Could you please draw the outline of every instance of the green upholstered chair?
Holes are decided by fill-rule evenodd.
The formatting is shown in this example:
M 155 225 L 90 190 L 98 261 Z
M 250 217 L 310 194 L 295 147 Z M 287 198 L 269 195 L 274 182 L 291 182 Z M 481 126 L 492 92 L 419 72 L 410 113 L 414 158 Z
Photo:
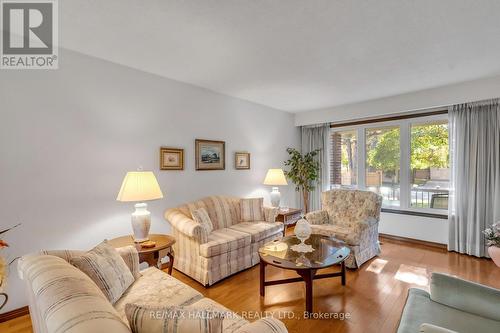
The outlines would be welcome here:
M 416 332 L 435 333 L 449 333 L 453 332 L 464 333 L 496 333 L 500 332 L 500 290 L 440 273 L 432 273 L 430 293 L 420 289 L 413 288 L 409 290 L 408 296 L 399 325 L 398 333 Z

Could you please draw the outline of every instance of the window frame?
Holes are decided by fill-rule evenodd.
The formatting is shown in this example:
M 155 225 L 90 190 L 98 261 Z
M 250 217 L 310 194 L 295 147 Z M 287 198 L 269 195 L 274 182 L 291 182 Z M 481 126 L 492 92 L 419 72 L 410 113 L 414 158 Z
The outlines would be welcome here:
M 382 211 L 393 213 L 424 216 L 428 217 L 447 218 L 448 214 L 447 210 L 443 210 L 428 208 L 411 207 L 411 125 L 420 125 L 435 121 L 448 121 L 448 117 L 447 113 L 439 113 L 441 114 L 410 117 L 404 119 L 372 121 L 355 125 L 336 126 L 330 128 L 330 134 L 337 132 L 356 131 L 358 144 L 357 169 L 357 188 L 366 189 L 366 130 L 370 129 L 394 126 L 399 127 L 400 134 L 400 207 L 393 207 L 383 206 Z

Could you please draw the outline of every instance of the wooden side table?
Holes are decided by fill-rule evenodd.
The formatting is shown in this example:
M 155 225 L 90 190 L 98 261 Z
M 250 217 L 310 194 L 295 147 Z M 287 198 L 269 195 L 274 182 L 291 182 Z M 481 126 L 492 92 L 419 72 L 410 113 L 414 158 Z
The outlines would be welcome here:
M 293 208 L 289 208 L 286 210 L 280 209 L 276 218 L 277 223 L 278 222 L 283 222 L 284 224 L 284 237 L 288 227 L 294 225 L 300 219 L 302 214 L 302 210 L 301 209 Z
M 160 251 L 167 251 L 167 255 L 169 258 L 168 274 L 172 275 L 172 271 L 174 262 L 174 254 L 172 246 L 175 242 L 175 238 L 173 236 L 160 234 L 150 234 L 149 236 L 150 240 L 156 242 L 155 247 L 149 248 L 145 248 L 141 247 L 141 243 L 135 243 L 131 235 L 116 238 L 109 241 L 109 244 L 116 248 L 130 245 L 135 246 L 139 254 L 139 263 L 147 262 L 149 266 L 154 266 L 161 269 L 161 264 Z

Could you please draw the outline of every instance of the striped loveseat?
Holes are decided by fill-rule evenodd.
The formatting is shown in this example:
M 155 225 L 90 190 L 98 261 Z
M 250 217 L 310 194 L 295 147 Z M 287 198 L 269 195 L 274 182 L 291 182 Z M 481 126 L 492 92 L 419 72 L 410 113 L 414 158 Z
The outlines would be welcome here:
M 171 225 L 176 241 L 174 246 L 175 256 L 174 267 L 204 285 L 209 286 L 222 279 L 259 263 L 258 249 L 264 244 L 275 239 L 282 237 L 284 231 L 282 222 L 275 222 L 278 209 L 264 207 L 264 213 L 265 221 L 240 222 L 240 198 L 221 196 L 210 196 L 194 202 L 184 204 L 178 207 L 169 209 L 165 212 L 165 218 Z M 208 234 L 205 229 L 198 222 L 194 221 L 190 212 L 199 208 L 205 208 L 212 222 L 214 230 Z
M 26 288 L 34 333 L 132 333 L 125 311 L 126 304 L 146 305 L 155 308 L 174 306 L 195 310 L 212 310 L 223 314 L 224 318 L 222 323 L 223 333 L 287 333 L 286 328 L 282 322 L 271 317 L 260 319 L 251 323 L 218 303 L 204 296 L 194 289 L 154 267 L 139 271 L 137 250 L 130 246 L 119 251 L 126 264 L 134 276 L 135 281 L 113 305 L 92 279 L 68 262 L 74 256 L 80 255 L 82 251 L 45 251 L 46 254 L 35 254 L 23 256 L 18 263 L 18 273 Z

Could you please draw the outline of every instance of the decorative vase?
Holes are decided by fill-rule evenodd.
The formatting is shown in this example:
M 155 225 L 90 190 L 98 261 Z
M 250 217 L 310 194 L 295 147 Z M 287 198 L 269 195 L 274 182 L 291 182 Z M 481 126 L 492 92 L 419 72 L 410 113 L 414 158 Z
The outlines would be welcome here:
M 301 218 L 296 224 L 294 230 L 294 232 L 297 238 L 303 242 L 307 239 L 308 239 L 312 232 L 311 227 L 308 221 L 303 218 Z
M 499 267 L 500 267 L 500 247 L 496 246 L 491 246 L 488 248 L 488 252 L 491 258 L 495 264 Z
M 290 248 L 293 250 L 299 252 L 311 252 L 314 250 L 311 245 L 309 245 L 305 244 L 305 242 L 310 236 L 312 232 L 311 226 L 310 225 L 306 219 L 302 218 L 296 223 L 294 230 L 294 232 L 296 236 L 301 242 L 300 244 L 294 245 Z

